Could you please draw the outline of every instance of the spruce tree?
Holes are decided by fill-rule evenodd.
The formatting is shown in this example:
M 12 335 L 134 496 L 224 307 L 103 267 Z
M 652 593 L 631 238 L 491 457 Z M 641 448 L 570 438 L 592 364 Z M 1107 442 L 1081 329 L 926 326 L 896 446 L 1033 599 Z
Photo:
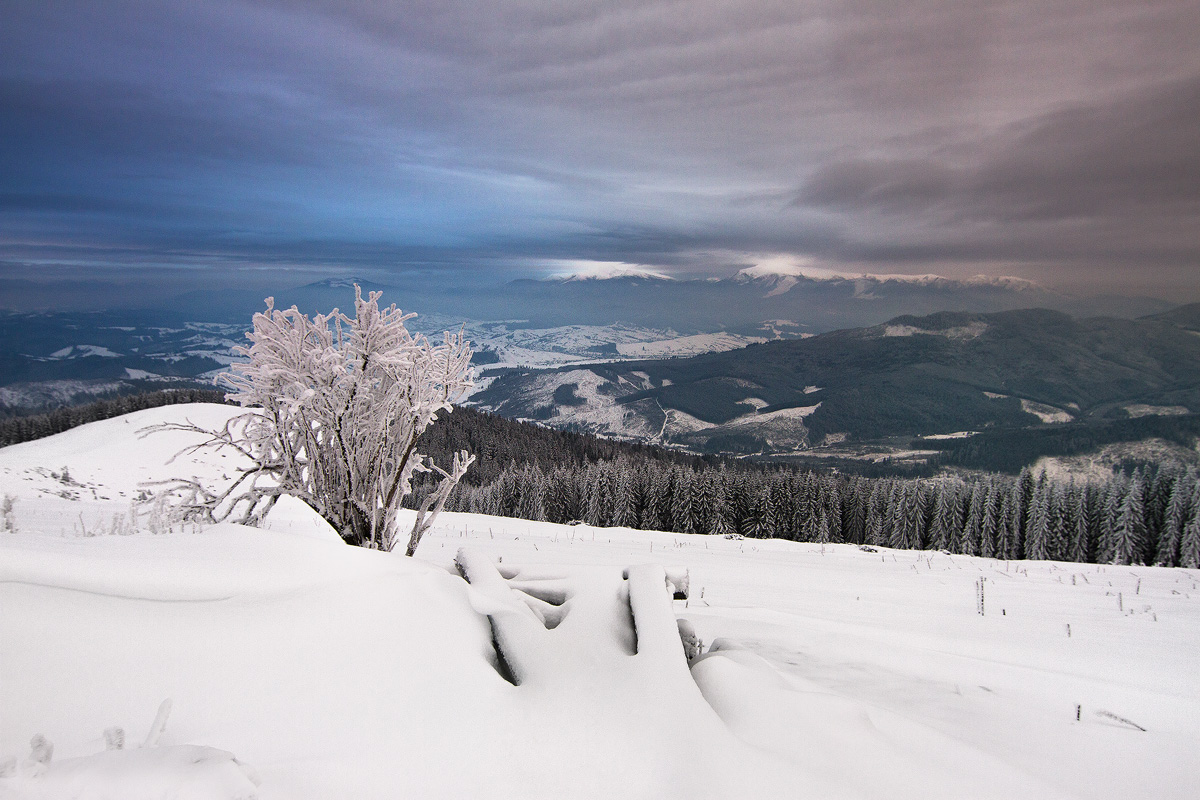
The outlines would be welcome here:
M 1059 484 L 1053 484 L 1049 493 L 1047 555 L 1050 560 L 1065 560 L 1070 534 L 1070 511 L 1067 498 L 1069 489 Z
M 1021 536 L 1021 523 L 1024 513 L 1024 508 L 1022 504 L 1022 488 L 1019 481 L 1011 481 L 1006 499 L 1004 522 L 1005 526 L 1003 533 L 1005 546 L 1003 556 L 1007 559 L 1020 559 L 1023 554 L 1023 544 Z
M 696 533 L 694 508 L 695 492 L 694 488 L 698 479 L 689 471 L 684 471 L 676 468 L 674 503 L 672 510 L 672 530 L 681 533 Z
M 935 484 L 936 498 L 933 518 L 930 529 L 929 544 L 930 549 L 939 550 L 948 550 L 959 523 L 957 519 L 958 501 L 958 485 L 944 480 L 939 484 Z
M 1190 500 L 1194 487 L 1189 479 L 1190 473 L 1183 473 L 1174 483 L 1165 513 L 1153 563 L 1158 566 L 1173 566 L 1178 563 L 1183 529 L 1191 515 Z
M 1190 569 L 1200 568 L 1200 486 L 1193 496 L 1193 513 L 1184 527 L 1181 535 L 1179 565 Z
M 618 462 L 613 499 L 612 524 L 619 527 L 635 527 L 637 522 L 637 513 L 633 483 L 634 464 L 627 462 Z
M 898 481 L 895 500 L 891 507 L 889 541 L 890 546 L 900 549 L 914 549 L 919 546 L 920 532 L 923 521 L 920 487 L 916 481 Z
M 774 510 L 770 495 L 770 486 L 765 484 L 758 489 L 751 512 L 752 516 L 751 535 L 755 538 L 773 538 L 775 534 L 776 522 L 774 515 Z
M 883 533 L 883 512 L 881 508 L 886 502 L 883 496 L 883 488 L 884 482 L 876 479 L 871 487 L 866 506 L 867 515 L 865 524 L 866 542 L 872 545 L 880 545 L 884 543 Z
M 1069 532 L 1070 538 L 1066 556 L 1067 560 L 1079 563 L 1088 562 L 1090 553 L 1089 543 L 1090 539 L 1086 498 L 1087 494 L 1086 488 L 1078 488 L 1069 499 L 1073 506 L 1072 525 Z
M 1113 563 L 1115 547 L 1115 531 L 1122 501 L 1127 490 L 1127 482 L 1122 476 L 1113 480 L 1106 486 L 1098 516 L 1098 545 L 1096 551 L 1096 562 L 1101 563 Z
M 1111 564 L 1126 565 L 1140 563 L 1145 534 L 1144 512 L 1138 481 L 1133 481 L 1121 502 L 1112 533 L 1112 551 Z
M 1018 498 L 1017 508 L 1018 512 L 1015 517 L 1016 527 L 1016 534 L 1014 544 L 1014 557 L 1019 558 L 1027 549 L 1025 542 L 1027 534 L 1027 524 L 1029 519 L 1038 482 L 1029 468 L 1025 467 L 1021 471 L 1016 482 Z M 1043 471 L 1041 478 L 1044 480 L 1045 476 Z
M 1049 528 L 1049 490 L 1043 473 L 1042 479 L 1037 483 L 1034 493 L 1031 498 L 1025 526 L 1025 558 L 1032 560 L 1046 560 L 1048 556 L 1048 549 L 1050 533 Z
M 861 544 L 866 541 L 867 525 L 867 511 L 870 495 L 870 484 L 865 478 L 857 477 L 849 484 L 849 508 L 843 535 L 846 541 L 856 544 Z
M 817 532 L 816 541 L 823 544 L 832 542 L 830 519 L 830 515 L 823 509 L 819 511 L 817 526 Z
M 987 495 L 981 534 L 980 555 L 989 558 L 995 557 L 998 552 L 999 531 L 1001 524 L 1002 489 L 996 484 L 991 482 Z
M 977 482 L 972 488 L 966 521 L 964 527 L 961 542 L 961 553 L 974 556 L 980 554 L 980 550 L 984 517 L 986 509 L 986 488 L 983 482 Z
M 697 474 L 691 483 L 693 492 L 691 530 L 695 533 L 710 533 L 711 517 L 714 512 L 715 494 L 713 472 L 704 472 Z
M 842 506 L 841 495 L 835 481 L 831 480 L 828 486 L 827 495 L 827 503 L 826 522 L 829 542 L 842 542 Z
M 527 465 L 522 471 L 517 482 L 518 501 L 515 516 L 524 519 L 535 521 L 545 521 L 544 502 L 544 479 L 536 464 L 531 466 Z
M 713 484 L 714 492 L 713 507 L 709 519 L 708 533 L 719 536 L 726 536 L 735 532 L 731 523 L 730 510 L 726 497 L 724 481 L 718 481 Z

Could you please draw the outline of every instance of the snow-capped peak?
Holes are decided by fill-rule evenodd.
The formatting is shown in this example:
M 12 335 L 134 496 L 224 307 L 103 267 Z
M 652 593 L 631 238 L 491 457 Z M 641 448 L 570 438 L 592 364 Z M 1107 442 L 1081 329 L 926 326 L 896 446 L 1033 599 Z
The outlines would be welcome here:
M 762 280 L 779 282 L 783 279 L 790 278 L 794 279 L 803 278 L 816 281 L 849 280 L 900 281 L 918 283 L 927 283 L 939 280 L 952 280 L 943 276 L 934 274 L 883 274 L 861 273 L 816 266 L 809 260 L 797 260 L 785 258 L 770 258 L 750 267 L 739 270 L 734 277 L 739 280 Z
M 808 259 L 796 259 L 784 257 L 773 257 L 738 271 L 732 279 L 741 282 L 759 282 L 773 286 L 768 296 L 785 293 L 801 279 L 812 281 L 849 281 L 873 283 L 895 282 L 927 285 L 938 283 L 971 286 L 988 286 L 1019 291 L 1039 287 L 1034 281 L 1012 276 L 994 276 L 981 274 L 966 278 L 955 278 L 931 273 L 919 274 L 893 273 L 861 273 L 816 266 Z
M 552 263 L 560 270 L 547 276 L 546 280 L 563 281 L 604 280 L 620 278 L 639 278 L 657 280 L 674 280 L 671 276 L 642 265 L 618 262 L 583 260 L 561 260 Z
M 303 288 L 353 288 L 356 284 L 362 286 L 369 284 L 373 284 L 375 282 L 365 280 L 359 277 L 332 277 L 324 280 L 308 284 Z
M 755 280 L 789 277 L 807 277 L 817 279 L 827 277 L 836 277 L 832 271 L 813 266 L 810 260 L 798 260 L 780 257 L 765 259 L 753 266 L 738 270 L 734 279 Z
M 775 257 L 764 260 L 753 266 L 737 271 L 733 280 L 740 282 L 756 282 L 768 284 L 772 287 L 766 296 L 774 296 L 787 292 L 802 278 L 813 280 L 826 280 L 843 277 L 829 270 L 813 266 L 810 260 L 798 260 L 781 257 Z

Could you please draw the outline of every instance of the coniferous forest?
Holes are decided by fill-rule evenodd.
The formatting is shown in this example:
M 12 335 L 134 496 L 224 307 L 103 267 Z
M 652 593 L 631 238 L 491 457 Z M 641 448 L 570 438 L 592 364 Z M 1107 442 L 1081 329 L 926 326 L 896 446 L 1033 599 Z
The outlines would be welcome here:
M 478 458 L 447 502 L 446 509 L 561 523 L 571 522 L 690 533 L 935 550 L 997 558 L 1200 567 L 1200 476 L 1194 468 L 1145 464 L 1115 473 L 1105 481 L 1061 482 L 1024 468 L 1016 475 L 964 471 L 923 478 L 861 476 L 684 452 L 548 429 L 465 408 L 440 418 L 420 439 L 419 449 L 437 460 L 464 448 Z M 0 444 L 36 439 L 88 422 L 169 403 L 220 401 L 221 393 L 188 390 L 132 396 L 0 422 Z M 426 488 L 418 481 L 407 505 L 419 504 Z
M 579 521 L 598 526 L 619 526 L 666 531 L 936 550 L 998 558 L 1200 567 L 1200 480 L 1195 469 L 1142 465 L 1099 482 L 1058 482 L 1024 468 L 1017 476 L 974 472 L 923 478 L 873 478 L 682 453 L 541 428 L 462 408 L 427 430 L 420 447 L 437 458 L 466 446 L 479 460 L 449 499 L 446 509 L 561 523 Z M 419 486 L 410 501 L 420 502 Z
M 44 412 L 0 419 L 0 446 L 34 440 L 65 431 L 80 425 L 159 406 L 189 403 L 221 403 L 225 401 L 223 392 L 215 389 L 185 388 L 174 388 L 165 390 L 107 398 L 83 405 L 59 408 Z

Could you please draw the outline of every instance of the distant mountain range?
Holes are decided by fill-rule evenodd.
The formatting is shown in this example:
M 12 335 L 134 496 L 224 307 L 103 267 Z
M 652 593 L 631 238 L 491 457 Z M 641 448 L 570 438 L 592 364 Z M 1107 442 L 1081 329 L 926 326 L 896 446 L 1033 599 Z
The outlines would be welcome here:
M 1017 278 L 845 274 L 803 266 L 766 263 L 718 280 L 678 280 L 621 266 L 546 280 L 519 280 L 488 289 L 455 290 L 418 281 L 393 287 L 353 278 L 335 278 L 276 292 L 276 307 L 298 306 L 307 313 L 352 308 L 354 283 L 420 315 L 411 326 L 429 335 L 463 326 L 485 371 L 477 401 L 507 416 L 533 418 L 549 425 L 725 452 L 787 452 L 891 436 L 947 433 L 1070 418 L 1200 410 L 1189 370 L 1196 366 L 1200 306 L 1169 309 L 1158 300 L 1073 298 Z M 211 385 L 212 376 L 229 365 L 254 312 L 263 309 L 262 292 L 191 292 L 163 311 L 0 314 L 0 415 L 77 403 L 99 396 L 181 385 Z M 1062 312 L 1109 316 L 1079 321 Z M 1038 312 L 1013 310 L 1036 306 L 1058 309 Z M 1115 318 L 1149 314 L 1139 321 Z
M 1134 321 L 1105 317 L 1075 319 L 1062 312 L 1040 309 L 987 313 L 941 312 L 926 316 L 902 315 L 879 325 L 831 332 L 809 338 L 766 342 L 738 350 L 686 358 L 650 360 L 548 370 L 505 371 L 474 399 L 478 404 L 505 416 L 535 419 L 549 426 L 683 445 L 698 450 L 749 453 L 782 453 L 851 442 L 928 435 L 964 435 L 985 429 L 1200 412 L 1200 307 L 1199 303 Z
M 1171 304 L 1150 298 L 1072 297 L 1018 278 L 981 276 L 962 280 L 933 275 L 858 275 L 786 265 L 766 264 L 742 270 L 727 278 L 676 280 L 656 273 L 615 269 L 601 273 L 565 274 L 546 280 L 519 279 L 497 286 L 452 287 L 413 280 L 390 286 L 370 281 L 357 281 L 365 290 L 382 290 L 384 300 L 407 310 L 470 321 L 517 321 L 529 328 L 553 328 L 572 325 L 605 326 L 616 324 L 677 331 L 681 334 L 722 333 L 754 335 L 766 320 L 782 320 L 809 334 L 877 324 L 900 315 L 955 311 L 991 312 L 1037 307 L 1059 310 L 1078 316 L 1135 317 L 1167 311 Z M 190 320 L 243 322 L 263 307 L 263 292 L 197 291 L 180 297 L 175 306 L 188 310 Z M 308 313 L 352 306 L 352 278 L 336 278 L 276 292 L 277 307 L 295 305 Z

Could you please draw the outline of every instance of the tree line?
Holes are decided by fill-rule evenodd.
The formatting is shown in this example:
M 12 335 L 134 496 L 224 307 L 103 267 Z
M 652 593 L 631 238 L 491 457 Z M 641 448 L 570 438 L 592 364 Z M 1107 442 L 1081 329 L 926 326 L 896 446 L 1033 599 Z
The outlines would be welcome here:
M 545 468 L 536 463 L 511 463 L 483 485 L 460 484 L 450 498 L 446 509 L 561 523 L 577 520 L 598 526 L 621 526 L 662 531 L 937 550 L 1004 559 L 1040 559 L 1100 563 L 1200 567 L 1200 484 L 1195 468 L 1140 467 L 1099 482 L 1056 481 L 1025 468 L 1017 477 L 997 474 L 947 475 L 923 479 L 875 478 L 774 468 L 752 470 L 731 468 L 728 464 L 695 466 L 623 456 L 610 460 Z
M 185 403 L 225 403 L 224 392 L 214 389 L 178 388 L 116 397 L 78 406 L 59 408 L 46 412 L 0 420 L 0 446 L 30 441 L 60 433 L 83 424 L 111 418 L 138 411 L 161 406 Z
M 445 509 L 562 523 L 578 520 L 591 524 L 678 532 L 939 550 L 998 558 L 1200 567 L 1200 476 L 1194 467 L 1142 465 L 1098 481 L 1056 481 L 1025 468 L 1019 474 L 969 473 L 921 477 L 868 477 L 688 453 L 545 428 L 459 407 L 430 426 L 417 442 L 421 450 L 437 459 L 466 448 L 477 460 L 448 498 Z M 185 389 L 130 396 L 0 422 L 0 444 L 36 439 L 88 422 L 161 405 L 191 402 L 224 402 L 220 391 Z M 431 487 L 418 478 L 405 505 L 419 507 Z

